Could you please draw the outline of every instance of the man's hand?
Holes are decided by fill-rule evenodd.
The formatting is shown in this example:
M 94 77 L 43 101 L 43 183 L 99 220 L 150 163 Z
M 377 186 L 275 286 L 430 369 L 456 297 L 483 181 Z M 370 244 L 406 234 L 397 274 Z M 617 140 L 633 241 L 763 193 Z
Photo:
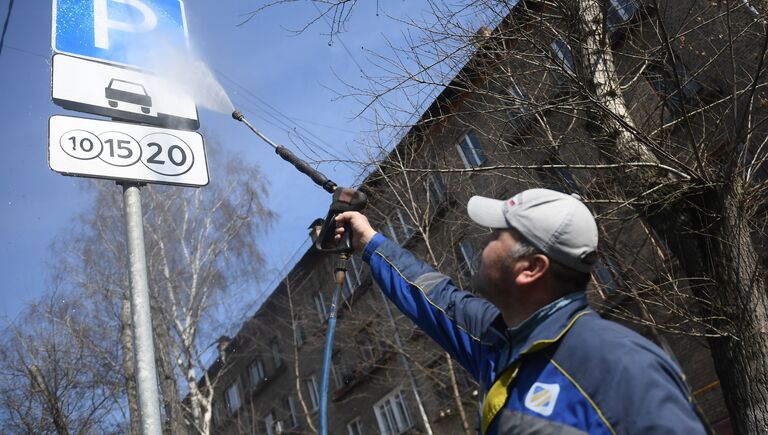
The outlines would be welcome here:
M 352 246 L 355 252 L 361 252 L 369 241 L 371 240 L 376 233 L 371 226 L 367 218 L 362 214 L 358 212 L 345 212 L 336 216 L 336 226 L 335 241 L 338 243 L 341 239 L 345 231 L 345 225 L 350 225 L 352 232 Z

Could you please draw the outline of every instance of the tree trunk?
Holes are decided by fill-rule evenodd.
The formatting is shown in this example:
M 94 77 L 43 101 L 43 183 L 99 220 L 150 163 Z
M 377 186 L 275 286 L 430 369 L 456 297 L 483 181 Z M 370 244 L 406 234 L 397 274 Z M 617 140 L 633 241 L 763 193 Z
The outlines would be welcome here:
M 55 392 L 51 390 L 51 389 L 37 366 L 34 364 L 28 367 L 29 377 L 37 386 L 37 388 L 42 394 L 54 426 L 58 435 L 68 435 L 69 433 L 67 421 L 61 408 L 61 404 Z
M 156 365 L 158 369 L 159 384 L 162 397 L 162 403 L 165 413 L 164 432 L 170 435 L 181 435 L 185 434 L 184 423 L 184 418 L 181 408 L 181 399 L 179 395 L 179 387 L 174 370 L 174 362 L 171 354 L 175 348 L 175 344 L 169 335 L 170 327 L 165 324 L 166 317 L 157 306 L 157 299 L 153 296 L 151 305 L 152 311 L 152 321 L 154 329 L 154 341 L 156 360 Z
M 470 429 L 465 410 L 462 402 L 460 390 L 459 390 L 455 373 L 452 359 L 449 353 L 446 352 L 444 355 L 447 362 L 447 366 L 449 371 L 451 386 L 455 403 L 459 412 L 463 430 L 466 435 L 471 435 Z
M 719 222 L 714 225 L 710 251 L 712 270 L 716 288 L 713 305 L 724 319 L 722 329 L 731 332 L 731 336 L 709 339 L 715 365 L 735 432 L 745 434 L 760 433 L 768 429 L 768 291 L 765 280 L 742 207 L 738 181 L 724 187 L 725 191 L 713 199 L 717 202 L 712 208 L 721 211 Z
M 629 198 L 646 192 L 643 197 L 663 206 L 663 213 L 649 218 L 649 222 L 670 244 L 670 248 L 680 261 L 686 276 L 708 278 L 713 285 L 698 286 L 697 296 L 711 300 L 714 317 L 722 319 L 716 327 L 731 334 L 710 340 L 710 347 L 734 428 L 737 433 L 759 433 L 768 427 L 768 315 L 768 291 L 745 214 L 741 209 L 740 192 L 741 180 L 733 179 L 721 186 L 684 190 L 678 187 L 677 200 L 670 204 L 669 190 L 652 192 L 647 189 L 672 179 L 649 170 L 628 171 L 618 183 Z M 579 0 L 578 9 L 574 15 L 581 44 L 578 58 L 582 61 L 579 78 L 589 98 L 596 104 L 598 113 L 596 123 L 601 135 L 596 141 L 604 156 L 614 162 L 638 162 L 659 163 L 651 148 L 636 139 L 632 131 L 634 125 L 625 104 L 616 75 L 611 52 L 603 31 L 603 18 L 600 3 L 596 0 Z M 646 216 L 648 209 L 638 211 Z

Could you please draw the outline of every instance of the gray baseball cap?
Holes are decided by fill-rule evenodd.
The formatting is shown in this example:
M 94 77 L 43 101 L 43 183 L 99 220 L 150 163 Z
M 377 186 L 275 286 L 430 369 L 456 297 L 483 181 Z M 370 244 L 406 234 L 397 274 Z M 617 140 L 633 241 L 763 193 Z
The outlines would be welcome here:
M 474 195 L 469 201 L 467 207 L 469 217 L 479 225 L 496 229 L 513 228 L 523 235 L 531 244 L 555 261 L 565 266 L 584 272 L 590 272 L 597 259 L 598 230 L 593 216 L 577 195 L 570 195 L 547 189 L 536 188 L 523 191 L 507 200 L 498 200 Z

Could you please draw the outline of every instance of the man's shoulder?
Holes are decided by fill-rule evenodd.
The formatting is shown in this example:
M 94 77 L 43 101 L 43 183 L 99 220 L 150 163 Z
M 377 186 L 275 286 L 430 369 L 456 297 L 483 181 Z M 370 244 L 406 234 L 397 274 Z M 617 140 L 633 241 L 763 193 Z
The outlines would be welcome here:
M 657 345 L 633 330 L 617 323 L 592 314 L 575 323 L 572 329 L 563 340 L 553 359 L 568 376 L 615 427 L 619 432 L 653 433 L 672 428 L 689 428 L 692 433 L 701 433 L 701 426 L 690 405 L 690 393 L 685 383 L 682 371 L 674 361 Z
M 684 388 L 683 375 L 679 367 L 659 346 L 630 328 L 591 313 L 576 323 L 564 338 L 555 358 L 565 368 L 574 372 L 574 376 L 588 384 L 602 384 L 616 382 L 616 387 L 620 389 L 639 387 L 644 382 L 652 378 L 678 389 Z
M 604 358 L 611 360 L 618 358 L 632 359 L 642 355 L 652 358 L 660 358 L 667 360 L 668 358 L 658 346 L 635 331 L 616 322 L 602 318 L 598 313 L 591 313 L 575 323 L 564 339 L 564 346 L 574 345 L 593 360 Z

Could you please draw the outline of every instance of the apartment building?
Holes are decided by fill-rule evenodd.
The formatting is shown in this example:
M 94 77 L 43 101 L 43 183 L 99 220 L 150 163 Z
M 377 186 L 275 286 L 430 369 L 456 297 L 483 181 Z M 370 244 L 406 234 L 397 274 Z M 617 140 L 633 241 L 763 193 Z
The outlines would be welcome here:
M 634 168 L 603 165 L 595 143 L 595 120 L 584 115 L 583 106 L 595 103 L 579 99 L 577 72 L 579 65 L 570 46 L 567 16 L 550 13 L 545 2 L 528 0 L 512 6 L 496 30 L 482 29 L 472 39 L 476 51 L 420 118 L 359 186 L 371 198 L 367 213 L 380 232 L 418 255 L 468 289 L 484 229 L 470 225 L 463 209 L 468 198 L 475 193 L 502 198 L 529 187 L 546 187 L 581 195 L 597 216 L 601 233 L 600 256 L 588 294 L 594 306 L 606 316 L 638 330 L 674 357 L 684 370 L 695 401 L 717 433 L 731 434 L 728 415 L 706 341 L 699 335 L 693 314 L 670 309 L 693 299 L 685 290 L 686 279 L 675 274 L 676 261 L 660 235 L 626 203 L 616 200 L 616 186 L 605 171 L 630 171 Z M 340 307 L 329 395 L 330 433 L 347 435 L 420 433 L 459 434 L 476 432 L 479 390 L 467 374 L 385 300 L 358 255 L 352 258 Z M 233 338 L 222 343 L 220 358 L 208 371 L 215 380 L 214 434 L 314 433 L 318 424 L 322 348 L 327 330 L 327 312 L 333 288 L 334 256 L 309 249 L 266 301 Z M 672 160 L 686 155 L 675 143 L 681 137 L 707 138 L 712 120 L 732 121 L 721 116 L 717 103 L 737 75 L 717 53 L 722 53 L 721 9 L 705 1 L 656 2 L 635 0 L 605 0 L 605 25 L 625 103 L 640 135 L 670 145 L 664 151 Z M 727 135 L 704 141 L 708 161 L 717 162 L 734 147 Z M 755 60 L 753 45 L 735 38 L 729 46 L 744 63 Z M 755 20 L 747 6 L 729 12 L 735 22 Z M 317 234 L 317 221 L 310 226 L 311 237 Z

